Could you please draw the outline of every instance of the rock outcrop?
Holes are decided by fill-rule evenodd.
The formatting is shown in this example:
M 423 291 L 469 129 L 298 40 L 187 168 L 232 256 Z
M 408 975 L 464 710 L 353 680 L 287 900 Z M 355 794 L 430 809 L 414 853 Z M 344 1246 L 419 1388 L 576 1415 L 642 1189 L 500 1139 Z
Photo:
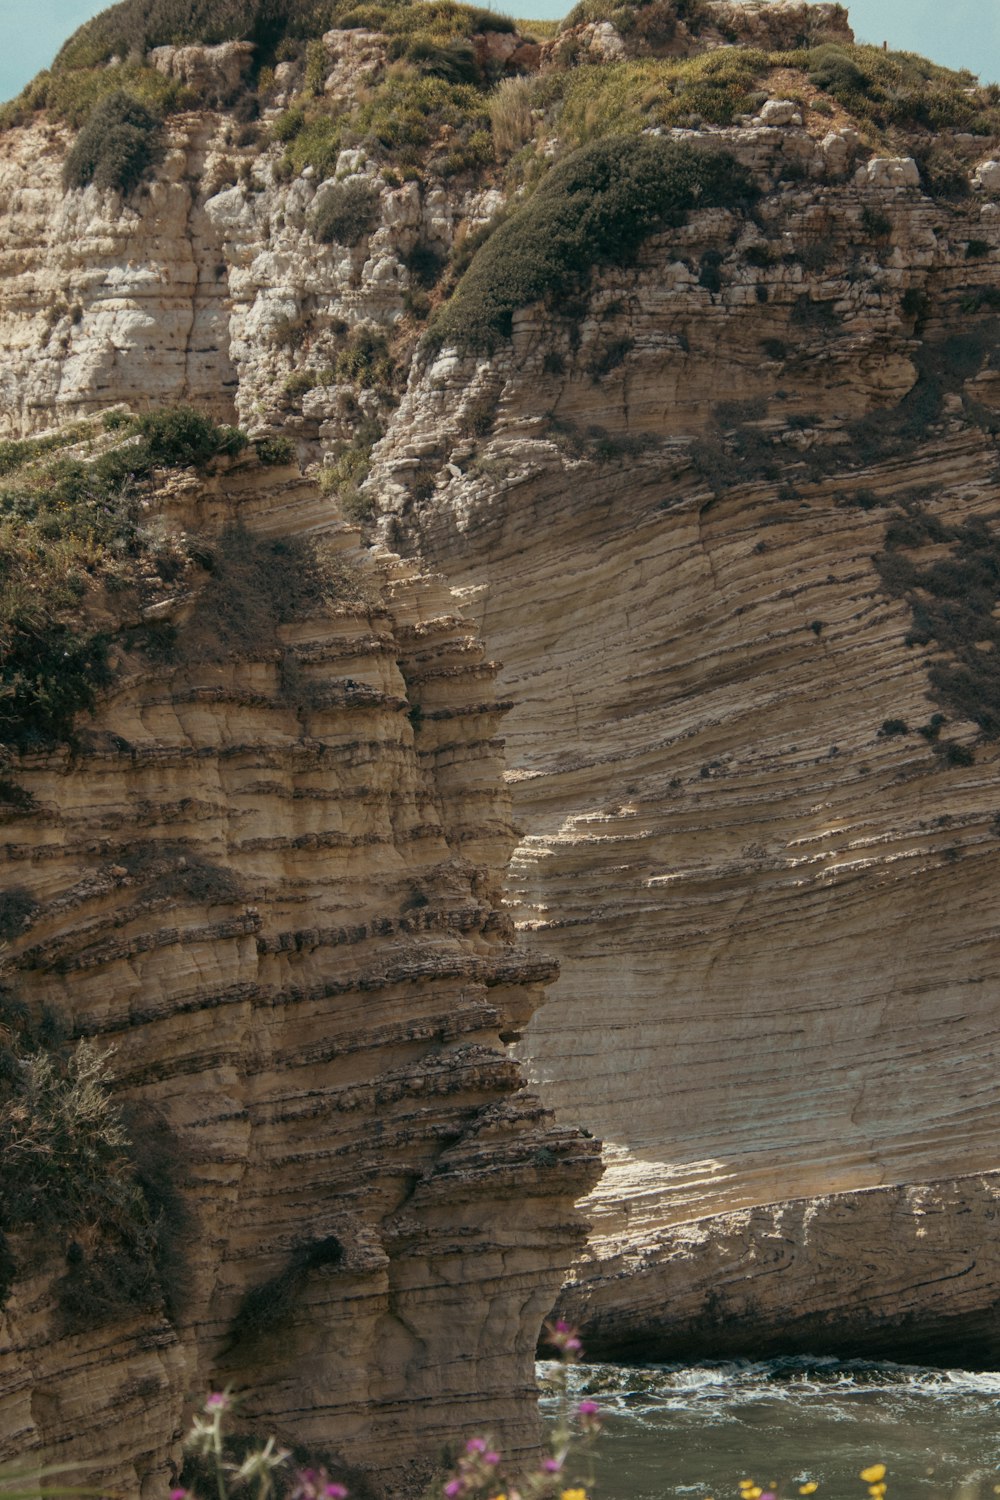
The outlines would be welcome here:
M 41 1243 L 27 1231 L 9 1237 L 17 1274 L 0 1316 L 0 1457 L 70 1459 L 119 1494 L 162 1495 L 197 1391 L 229 1380 L 248 1392 L 242 1422 L 364 1470 L 408 1494 L 454 1435 L 487 1425 L 515 1452 L 535 1441 L 534 1344 L 583 1225 L 572 1204 L 597 1171 L 596 1144 L 550 1119 L 501 1041 L 519 1033 L 555 971 L 551 962 L 514 946 L 498 888 L 514 839 L 503 779 L 493 667 L 446 586 L 387 554 L 371 564 L 317 490 L 293 473 L 243 465 L 213 480 L 175 481 L 156 497 L 148 520 L 189 541 L 202 560 L 144 611 L 147 621 L 179 631 L 167 664 L 121 648 L 115 684 L 73 751 L 24 754 L 10 768 L 33 807 L 4 809 L 4 883 L 27 899 L 24 929 L 0 949 L 0 977 L 32 1014 L 57 1013 L 71 1035 L 111 1049 L 115 1095 L 148 1132 L 173 1131 L 172 1187 L 186 1214 L 167 1228 L 185 1270 L 170 1318 L 149 1296 L 102 1311 L 81 1292 L 67 1321 L 64 1288 L 100 1255 L 102 1225 L 67 1226 Z M 226 597 L 226 557 L 261 550 L 261 567 L 278 566 L 283 545 L 307 535 L 338 549 L 342 600 L 270 630 L 261 600 Z M 219 652 L 216 618 L 245 609 L 246 650 Z
M 594 1149 L 574 1132 L 577 1120 L 605 1141 L 605 1174 L 583 1205 L 594 1226 L 563 1297 L 597 1353 L 704 1353 L 810 1344 L 977 1362 L 994 1360 L 995 993 L 1000 967 L 986 893 L 997 876 L 997 414 L 998 116 L 964 81 L 918 74 L 946 127 L 934 136 L 906 87 L 853 114 L 867 63 L 839 6 L 711 4 L 697 33 L 667 7 L 647 6 L 632 28 L 593 20 L 550 39 L 479 33 L 459 52 L 399 63 L 400 39 L 334 28 L 274 73 L 263 143 L 216 108 L 170 115 L 162 161 L 144 193 L 62 192 L 68 128 L 37 116 L 0 137 L 2 432 L 22 436 L 122 399 L 138 407 L 185 398 L 260 432 L 280 428 L 342 485 L 385 547 L 386 610 L 354 604 L 233 665 L 191 652 L 183 669 L 125 674 L 79 764 L 44 758 L 26 769 L 46 817 L 8 839 L 38 912 L 10 955 L 29 998 L 70 1008 L 85 1035 L 117 1037 L 120 1087 L 159 1105 L 195 1141 L 189 1195 L 210 1246 L 180 1324 L 143 1323 L 123 1364 L 112 1345 L 48 1340 L 47 1273 L 10 1303 L 17 1430 L 49 1449 L 86 1418 L 104 1432 L 117 1378 L 160 1415 L 139 1477 L 155 1485 L 179 1423 L 183 1383 L 240 1366 L 261 1394 L 253 1416 L 362 1460 L 381 1442 L 390 1476 L 458 1425 L 505 1420 L 514 1446 L 529 1442 L 528 1348 L 579 1228 L 570 1199 L 592 1185 Z M 694 150 L 726 151 L 754 175 L 757 203 L 700 209 L 646 240 L 633 264 L 603 264 L 563 296 L 524 304 L 476 350 L 421 341 L 429 315 L 452 293 L 474 232 L 518 205 L 570 140 L 616 129 L 629 94 L 600 96 L 600 72 L 684 57 L 687 72 L 648 83 L 661 115 L 625 123 Z M 505 130 L 441 123 L 418 164 L 362 134 L 299 168 L 285 146 L 426 64 L 517 73 Z M 125 848 L 169 840 L 245 882 L 246 900 L 144 908 Z M 232 1342 L 235 1314 L 285 1275 L 297 1288 L 286 1353 Z M 491 668 L 426 566 L 445 576 L 502 672 L 517 849 L 499 790 Z M 275 535 L 328 524 L 333 503 L 291 484 L 239 513 Z M 235 87 L 240 55 L 157 57 L 170 77 Z M 318 232 L 317 213 L 336 189 L 368 206 L 344 244 Z M 690 60 L 735 41 L 759 49 L 745 78 L 729 52 L 699 73 Z M 552 953 L 562 965 L 548 1004 L 527 1024 Z M 857 1263 L 880 1231 L 860 1326 Z M 513 1043 L 557 1128 L 521 1092 Z M 127 1485 L 135 1451 L 123 1435 L 115 1481 Z M 500 881 L 525 950 L 508 947 Z
M 516 317 L 513 341 L 488 361 L 443 354 L 414 377 L 370 480 L 397 546 L 417 552 L 462 588 L 485 636 L 504 661 L 512 790 L 524 836 L 512 864 L 509 901 L 527 940 L 559 953 L 563 975 L 521 1048 L 541 1093 L 606 1140 L 607 1173 L 588 1202 L 593 1239 L 561 1306 L 601 1353 L 702 1354 L 808 1346 L 990 1361 L 997 1268 L 988 1233 L 969 1232 L 971 1277 L 906 1280 L 959 1204 L 984 1225 L 993 1210 L 976 1174 L 995 1170 L 997 952 L 981 898 L 998 877 L 996 744 L 972 721 L 993 690 L 984 682 L 960 704 L 933 687 L 954 657 L 918 612 L 933 592 L 893 589 L 891 558 L 949 563 L 944 530 L 894 554 L 893 529 L 924 508 L 941 525 L 982 524 L 985 559 L 996 513 L 992 288 L 999 210 L 984 197 L 944 208 L 912 184 L 911 163 L 875 162 L 854 176 L 850 136 L 836 135 L 846 182 L 821 172 L 832 145 L 790 125 L 730 131 L 729 147 L 772 175 L 752 221 L 714 210 L 646 246 L 637 269 L 602 273 L 573 324 L 534 307 Z M 859 1333 L 858 1257 L 879 1241 L 867 1333 Z M 441 455 L 432 495 L 414 499 L 412 477 L 427 451 Z M 488 400 L 497 420 L 487 438 L 471 438 L 468 412 Z M 773 184 L 794 151 L 817 180 Z M 898 1184 L 918 1184 L 926 1222 L 902 1207 Z M 992 629 L 968 619 L 969 639 L 989 661 Z M 973 575 L 958 573 L 948 589 L 963 608 Z M 802 1298 L 819 1262 L 823 1296 Z M 790 1266 L 772 1275 L 779 1245 Z

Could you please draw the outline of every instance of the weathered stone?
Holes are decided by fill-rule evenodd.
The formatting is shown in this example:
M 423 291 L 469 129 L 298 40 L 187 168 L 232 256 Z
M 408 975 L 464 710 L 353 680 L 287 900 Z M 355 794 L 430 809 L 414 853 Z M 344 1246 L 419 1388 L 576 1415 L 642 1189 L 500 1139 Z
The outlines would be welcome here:
M 234 94 L 244 81 L 252 63 L 256 48 L 250 42 L 229 42 L 214 46 L 164 46 L 153 49 L 148 56 L 153 67 L 167 76 L 175 78 L 193 88 L 206 100 L 213 96 L 226 100 Z
M 881 188 L 918 187 L 920 183 L 920 174 L 915 160 L 909 157 L 895 158 L 875 157 L 857 170 L 856 181 L 860 184 L 866 184 Z
M 972 180 L 974 185 L 989 193 L 1000 193 L 1000 161 L 991 159 L 982 161 L 977 166 Z
M 176 1187 L 192 1218 L 177 1249 L 189 1262 L 182 1310 L 170 1320 L 146 1302 L 73 1336 L 60 1333 L 57 1293 L 67 1247 L 19 1235 L 13 1249 L 20 1271 L 0 1314 L 0 1460 L 72 1456 L 83 1478 L 121 1496 L 155 1496 L 169 1486 L 193 1395 L 231 1379 L 251 1391 L 242 1415 L 287 1441 L 334 1452 L 408 1495 L 458 1428 L 491 1429 L 515 1452 L 537 1439 L 532 1364 L 536 1340 L 583 1227 L 572 1202 L 599 1172 L 596 1144 L 553 1120 L 529 1094 L 502 1038 L 520 1032 L 554 968 L 514 947 L 500 904 L 500 878 L 515 837 L 503 780 L 493 668 L 447 586 L 388 554 L 372 564 L 324 498 L 294 473 L 243 464 L 220 479 L 178 485 L 158 496 L 147 519 L 221 553 L 234 518 L 259 537 L 321 537 L 366 581 L 371 601 L 342 602 L 280 627 L 280 638 L 221 661 L 198 611 L 207 576 L 192 563 L 155 614 L 178 627 L 176 664 L 151 670 L 141 656 L 124 657 L 116 683 L 73 752 L 31 755 L 4 765 L 44 811 L 44 829 L 23 811 L 3 818 L 4 867 L 38 902 L 24 933 L 0 945 L 0 976 L 33 1011 L 55 1005 L 76 1033 L 112 1045 L 119 1098 L 161 1110 L 176 1134 Z M 240 1305 L 298 1264 L 272 1337 L 239 1334 Z M 192 861 L 216 873 L 217 893 L 186 894 L 183 872 Z
M 802 125 L 802 117 L 797 105 L 791 100 L 768 99 L 760 108 L 760 119 L 763 124 L 772 126 L 793 125 Z

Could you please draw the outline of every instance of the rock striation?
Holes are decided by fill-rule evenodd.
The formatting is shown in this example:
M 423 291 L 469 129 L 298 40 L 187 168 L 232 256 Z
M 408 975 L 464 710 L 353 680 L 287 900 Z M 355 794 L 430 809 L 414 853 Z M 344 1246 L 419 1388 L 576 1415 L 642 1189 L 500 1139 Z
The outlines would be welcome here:
M 606 1175 L 587 1203 L 593 1236 L 560 1306 L 601 1354 L 671 1358 L 806 1347 L 988 1364 L 995 1358 L 997 1265 L 988 1230 L 993 1203 L 997 958 L 982 895 L 997 880 L 996 751 L 972 693 L 961 705 L 936 691 L 950 652 L 918 613 L 934 592 L 902 595 L 887 583 L 895 529 L 924 507 L 940 524 L 996 527 L 991 295 L 998 210 L 986 194 L 944 208 L 915 185 L 912 159 L 852 162 L 858 138 L 762 122 L 727 133 L 728 146 L 759 172 L 765 190 L 751 220 L 712 209 L 646 246 L 636 269 L 602 272 L 573 323 L 537 306 L 516 315 L 513 340 L 485 362 L 446 351 L 415 373 L 369 484 L 381 496 L 386 534 L 451 577 L 504 663 L 511 782 L 523 837 L 510 868 L 509 903 L 526 940 L 559 954 L 562 976 L 520 1049 L 543 1096 L 605 1140 Z M 413 495 L 419 454 L 442 456 L 430 497 Z M 497 419 L 486 439 L 471 439 L 468 413 L 488 397 Z M 946 563 L 945 533 L 898 555 Z M 967 623 L 981 663 L 991 659 L 990 628 Z M 864 1302 L 858 1300 L 858 1256 L 875 1267 Z M 953 597 L 965 607 L 972 575 L 956 576 Z M 930 1276 L 933 1257 L 966 1269 Z M 781 180 L 793 155 L 807 179 Z
M 193 400 L 260 433 L 281 429 L 371 523 L 382 604 L 356 600 L 221 662 L 194 599 L 163 603 L 193 633 L 184 663 L 166 672 L 128 663 L 83 755 L 25 765 L 46 821 L 11 822 L 10 855 L 39 910 L 6 959 L 34 1005 L 62 1004 L 87 1036 L 115 1036 L 120 1090 L 151 1101 L 194 1143 L 188 1197 L 210 1247 L 181 1323 L 160 1329 L 154 1368 L 120 1367 L 162 1414 L 141 1482 L 158 1484 L 192 1380 L 248 1369 L 264 1424 L 326 1442 L 359 1463 L 381 1442 L 391 1480 L 456 1427 L 508 1412 L 514 1446 L 530 1441 L 529 1347 L 579 1229 L 574 1195 L 593 1223 L 560 1304 L 598 1353 L 682 1354 L 813 1347 L 995 1363 L 996 937 L 985 895 L 997 877 L 997 486 L 1000 125 L 988 92 L 904 63 L 856 48 L 841 6 L 717 2 L 685 20 L 669 7 L 572 25 L 553 38 L 478 32 L 446 65 L 506 73 L 508 115 L 477 119 L 441 124 L 420 159 L 392 154 L 370 122 L 316 166 L 284 148 L 393 85 L 407 43 L 358 27 L 333 27 L 273 73 L 262 142 L 217 105 L 248 73 L 239 47 L 156 49 L 156 76 L 213 92 L 216 104 L 169 115 L 162 161 L 143 192 L 62 191 L 69 127 L 37 114 L 1 134 L 0 431 L 20 437 L 109 404 Z M 421 338 L 491 220 L 516 223 L 533 185 L 573 142 L 627 127 L 695 152 L 727 152 L 754 177 L 756 202 L 696 209 L 647 238 L 633 262 L 601 264 L 563 295 L 522 301 L 491 344 Z M 50 1339 L 46 1272 L 10 1303 L 17 1430 L 49 1452 L 81 1418 L 106 1433 L 93 1370 L 118 1369 L 113 1349 Z M 243 473 L 166 498 L 181 525 L 222 533 L 235 513 L 258 535 L 336 529 L 334 502 L 289 475 L 285 490 Z M 164 851 L 133 872 L 125 846 L 168 839 L 245 885 L 242 899 L 140 910 L 144 880 L 172 879 Z M 235 1316 L 290 1281 L 296 1289 L 284 1366 L 267 1339 L 233 1344 Z M 481 642 L 500 659 L 515 836 L 498 784 L 497 707 Z M 362 223 L 324 240 L 316 220 L 336 192 L 366 205 Z M 909 81 L 854 109 L 890 66 Z M 604 1139 L 604 1178 L 594 1186 L 594 1152 L 574 1122 Z M 661 115 L 626 114 L 646 86 Z M 520 1065 L 557 1120 L 520 1092 Z M 49 1372 L 80 1371 L 71 1398 Z
M 67 1321 L 59 1287 L 100 1253 L 100 1223 L 40 1243 L 27 1231 L 9 1238 L 17 1274 L 0 1316 L 0 1456 L 71 1461 L 117 1494 L 161 1495 L 175 1471 L 192 1398 L 229 1380 L 248 1391 L 242 1421 L 410 1493 L 454 1434 L 487 1425 L 515 1452 L 537 1437 L 532 1365 L 536 1338 L 584 1224 L 573 1204 L 597 1173 L 596 1143 L 559 1124 L 530 1093 L 504 1042 L 519 1033 L 555 972 L 552 962 L 515 946 L 498 890 L 514 837 L 503 779 L 495 669 L 446 585 L 388 554 L 366 562 L 354 531 L 297 472 L 244 463 L 212 479 L 176 479 L 156 496 L 150 520 L 190 543 L 201 561 L 145 608 L 146 621 L 177 628 L 175 655 L 165 664 L 121 646 L 114 685 L 71 751 L 26 753 L 9 768 L 33 807 L 4 809 L 4 883 L 31 898 L 23 930 L 0 948 L 0 975 L 32 1014 L 58 1013 L 71 1035 L 110 1050 L 115 1096 L 149 1132 L 172 1131 L 171 1178 L 185 1215 L 172 1226 L 185 1275 L 170 1317 L 156 1298 Z M 261 600 L 225 598 L 227 558 L 260 555 L 275 568 L 290 541 L 306 537 L 333 549 L 342 597 L 272 629 Z M 246 649 L 219 651 L 218 611 L 248 608 Z

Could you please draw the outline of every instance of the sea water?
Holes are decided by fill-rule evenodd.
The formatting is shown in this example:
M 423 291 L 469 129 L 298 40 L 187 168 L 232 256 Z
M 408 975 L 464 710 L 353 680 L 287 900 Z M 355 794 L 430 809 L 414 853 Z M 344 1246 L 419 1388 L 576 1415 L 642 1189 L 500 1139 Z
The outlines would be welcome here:
M 1000 1483 L 1000 1373 L 977 1373 L 815 1357 L 636 1367 L 582 1363 L 569 1371 L 571 1400 L 594 1399 L 604 1412 L 604 1425 L 592 1456 L 596 1500 L 657 1500 L 666 1496 L 689 1500 L 737 1500 L 741 1478 L 796 1500 L 801 1483 L 818 1482 L 815 1500 L 868 1500 L 868 1490 L 858 1471 L 877 1462 L 886 1464 L 887 1500 L 994 1500 Z M 545 1414 L 553 1415 L 552 1366 L 543 1364 L 539 1371 Z

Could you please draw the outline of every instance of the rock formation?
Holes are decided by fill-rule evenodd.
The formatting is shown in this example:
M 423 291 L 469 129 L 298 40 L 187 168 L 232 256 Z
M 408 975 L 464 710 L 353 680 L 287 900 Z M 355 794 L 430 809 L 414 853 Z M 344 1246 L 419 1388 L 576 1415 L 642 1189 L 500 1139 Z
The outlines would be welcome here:
M 686 1353 L 812 1346 L 994 1362 L 995 987 L 1000 973 L 987 900 L 997 863 L 998 546 L 995 534 L 1000 137 L 997 99 L 970 80 L 852 45 L 841 6 L 720 4 L 587 13 L 554 38 L 493 31 L 427 41 L 336 24 L 259 84 L 265 125 L 245 130 L 218 102 L 168 114 L 159 166 L 133 195 L 62 185 L 70 124 L 26 105 L 0 139 L 2 432 L 20 437 L 109 404 L 193 400 L 260 433 L 281 429 L 391 554 L 378 552 L 387 600 L 300 622 L 235 667 L 204 650 L 212 632 L 188 603 L 192 650 L 167 676 L 126 662 L 78 763 L 51 754 L 24 768 L 45 815 L 7 840 L 38 911 L 9 958 L 29 999 L 72 1009 L 83 1035 L 116 1036 L 115 1077 L 196 1139 L 188 1193 L 211 1247 L 150 1371 L 78 1336 L 71 1349 L 87 1400 L 113 1399 L 113 1367 L 163 1414 L 141 1476 L 158 1482 L 190 1383 L 240 1364 L 261 1394 L 253 1416 L 364 1461 L 377 1437 L 393 1474 L 456 1428 L 505 1411 L 514 1446 L 529 1441 L 528 1349 L 578 1231 L 569 1200 L 592 1184 L 594 1147 L 574 1133 L 577 1121 L 605 1141 L 606 1174 L 583 1205 L 594 1226 L 563 1297 L 596 1352 Z M 724 152 L 752 176 L 758 196 L 668 213 L 638 249 L 513 305 L 484 341 L 435 339 L 494 234 L 528 224 L 537 181 L 621 128 L 685 154 Z M 334 524 L 335 506 L 312 485 L 279 487 L 238 474 L 174 496 L 178 525 L 222 532 L 232 514 L 274 536 Z M 45 1395 L 69 1345 L 44 1343 L 51 1271 L 9 1303 L 23 1430 L 48 1450 L 80 1422 L 77 1396 Z M 227 49 L 154 49 L 159 80 L 224 96 L 247 71 Z M 233 1345 L 233 1317 L 292 1279 L 295 1379 L 265 1339 Z M 510 950 L 498 897 L 512 837 L 493 739 L 497 711 L 476 637 L 503 663 L 509 789 L 521 834 L 504 888 L 525 949 Z M 174 893 L 178 849 L 234 874 L 247 890 L 218 913 Z M 479 102 L 416 119 L 450 69 L 479 69 Z M 405 77 L 412 145 L 376 109 Z M 328 1319 L 343 1318 L 342 1379 L 329 1386 Z M 555 1126 L 520 1092 L 513 1042 Z M 170 849 L 134 871 L 126 849 L 169 839 Z M 146 879 L 172 884 L 155 913 L 142 905 Z M 484 89 L 508 73 L 507 117 Z M 553 967 L 550 1000 L 519 1036 Z
M 982 526 L 982 559 L 989 572 L 996 505 L 993 287 L 999 211 L 988 191 L 947 203 L 924 192 L 912 157 L 857 160 L 858 137 L 845 125 L 818 138 L 778 99 L 742 128 L 699 134 L 752 165 L 765 190 L 752 218 L 711 210 L 646 245 L 637 268 L 601 273 L 572 321 L 535 306 L 515 315 L 513 340 L 486 362 L 445 351 L 415 374 L 370 479 L 395 545 L 418 552 L 464 590 L 515 704 L 507 734 L 516 811 L 526 834 L 511 865 L 510 902 L 526 938 L 560 955 L 561 979 L 521 1048 L 541 1093 L 605 1140 L 607 1172 L 586 1206 L 595 1227 L 562 1306 L 597 1352 L 671 1356 L 821 1347 L 991 1364 L 997 1346 L 992 1311 L 999 1269 L 989 1233 L 994 1149 L 997 958 L 979 899 L 997 877 L 991 610 L 965 610 L 977 586 L 951 549 L 964 523 Z M 946 1258 L 958 1211 L 970 1230 L 965 1273 L 928 1278 L 922 1256 Z M 964 616 L 964 645 L 919 617 L 922 607 L 944 595 Z M 870 1298 L 858 1308 L 858 1254 L 880 1244 Z M 963 652 L 980 661 L 964 696 L 944 690 Z M 893 537 L 925 506 L 930 525 L 897 554 Z M 432 494 L 415 496 L 413 478 L 431 453 L 440 460 Z M 487 402 L 497 416 L 487 438 L 471 438 L 470 411 Z M 910 1183 L 930 1208 L 917 1225 L 896 1188 Z M 906 589 L 891 568 L 904 558 L 927 574 Z
M 32 807 L 4 810 L 4 887 L 30 899 L 23 930 L 1 949 L 3 978 L 35 1016 L 51 1007 L 75 1036 L 111 1049 L 115 1099 L 129 1104 L 140 1134 L 174 1130 L 173 1190 L 186 1216 L 166 1227 L 184 1274 L 169 1318 L 157 1296 L 103 1310 L 92 1304 L 104 1246 L 101 1223 L 65 1224 L 45 1242 L 25 1229 L 9 1238 L 17 1273 L 0 1317 L 0 1455 L 69 1458 L 121 1494 L 163 1494 L 193 1394 L 229 1379 L 248 1393 L 241 1420 L 410 1491 L 450 1439 L 487 1425 L 514 1451 L 531 1446 L 536 1424 L 532 1371 L 535 1342 L 582 1226 L 572 1202 L 594 1177 L 596 1143 L 550 1121 L 499 1040 L 518 1034 L 555 969 L 513 945 L 498 886 L 513 842 L 491 665 L 445 585 L 388 555 L 365 565 L 352 531 L 296 472 L 243 464 L 211 480 L 175 480 L 154 497 L 152 516 L 202 558 L 144 609 L 146 621 L 178 628 L 174 658 L 165 666 L 122 644 L 114 685 L 74 749 L 21 755 L 11 766 Z M 279 569 L 283 549 L 306 535 L 340 550 L 341 602 L 270 628 L 264 600 L 228 597 L 246 581 L 232 559 Z M 244 609 L 245 649 L 218 650 L 219 611 Z M 67 1312 L 66 1289 L 90 1274 Z

